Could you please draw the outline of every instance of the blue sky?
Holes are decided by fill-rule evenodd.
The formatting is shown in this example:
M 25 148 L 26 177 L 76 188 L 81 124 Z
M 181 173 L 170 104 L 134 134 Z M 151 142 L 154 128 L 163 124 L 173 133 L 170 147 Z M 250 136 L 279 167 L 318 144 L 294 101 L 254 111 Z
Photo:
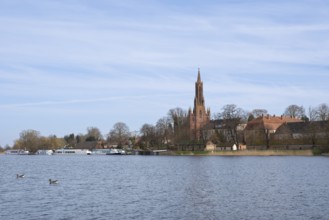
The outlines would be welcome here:
M 194 87 L 199 66 L 204 84 L 204 91 L 206 106 L 211 108 L 212 113 L 219 112 L 224 105 L 233 104 L 250 111 L 256 108 L 265 108 L 272 114 L 281 115 L 289 104 L 302 105 L 306 108 L 329 102 L 328 82 L 329 78 L 329 0 L 280 0 L 272 1 L 250 0 L 161 1 L 66 0 L 0 0 L 0 106 L 1 120 L 0 145 L 12 144 L 22 130 L 29 129 L 39 130 L 44 137 L 53 134 L 61 136 L 71 133 L 86 133 L 86 128 L 92 126 L 97 127 L 106 135 L 115 123 L 121 121 L 126 123 L 132 131 L 137 130 L 145 123 L 155 124 L 158 119 L 166 115 L 169 109 L 177 107 L 187 109 L 193 105 Z

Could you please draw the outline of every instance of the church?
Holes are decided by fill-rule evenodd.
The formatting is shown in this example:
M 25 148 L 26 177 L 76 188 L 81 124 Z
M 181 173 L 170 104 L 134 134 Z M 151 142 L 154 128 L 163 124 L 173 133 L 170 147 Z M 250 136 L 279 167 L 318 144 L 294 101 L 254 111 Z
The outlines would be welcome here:
M 191 107 L 188 112 L 189 128 L 190 132 L 190 136 L 192 140 L 198 141 L 202 139 L 202 128 L 210 122 L 210 111 L 209 107 L 206 111 L 205 104 L 205 102 L 203 92 L 203 83 L 201 80 L 200 68 L 199 67 L 198 72 L 197 80 L 195 84 L 195 94 L 193 111 L 192 112 Z

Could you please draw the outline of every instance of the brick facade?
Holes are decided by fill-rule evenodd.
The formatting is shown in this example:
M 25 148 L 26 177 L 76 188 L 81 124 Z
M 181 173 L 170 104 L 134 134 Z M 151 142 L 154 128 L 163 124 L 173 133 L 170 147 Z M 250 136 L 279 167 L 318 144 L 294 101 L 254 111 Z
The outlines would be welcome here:
M 201 130 L 205 125 L 209 123 L 210 119 L 210 109 L 206 110 L 205 105 L 205 103 L 203 93 L 203 82 L 201 81 L 200 70 L 199 68 L 198 72 L 198 76 L 197 81 L 195 84 L 195 95 L 193 112 L 190 107 L 188 114 L 189 120 L 189 125 L 191 137 L 191 139 L 195 140 L 199 140 L 202 139 L 202 135 Z

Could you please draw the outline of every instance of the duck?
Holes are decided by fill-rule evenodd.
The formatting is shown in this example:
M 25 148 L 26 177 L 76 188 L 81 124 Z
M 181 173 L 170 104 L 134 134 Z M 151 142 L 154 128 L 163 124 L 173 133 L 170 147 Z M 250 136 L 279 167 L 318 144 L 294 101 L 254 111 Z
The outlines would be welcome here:
M 49 184 L 58 184 L 58 180 L 55 180 L 49 179 Z
M 16 174 L 16 177 L 19 178 L 24 178 L 26 176 L 23 174 Z

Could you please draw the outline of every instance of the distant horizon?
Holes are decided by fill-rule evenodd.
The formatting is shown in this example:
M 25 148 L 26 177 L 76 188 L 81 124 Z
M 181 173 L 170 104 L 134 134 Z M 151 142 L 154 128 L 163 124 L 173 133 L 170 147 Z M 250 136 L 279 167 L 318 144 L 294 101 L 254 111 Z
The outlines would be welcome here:
M 18 138 L 21 131 L 31 129 L 39 131 L 43 136 L 54 135 L 61 137 L 70 133 L 85 134 L 88 127 L 98 127 L 103 134 L 107 134 L 116 122 L 125 122 L 132 131 L 137 131 L 144 123 L 155 124 L 157 120 L 166 115 L 169 109 L 179 107 L 186 110 L 193 106 L 194 85 L 199 67 L 204 85 L 205 106 L 210 108 L 212 114 L 220 112 L 222 107 L 228 104 L 234 104 L 245 110 L 266 109 L 270 115 L 282 115 L 286 107 L 293 104 L 304 106 L 306 111 L 310 106 L 314 107 L 329 102 L 328 74 L 329 46 L 329 5 L 323 1 L 302 0 L 297 3 L 291 0 L 265 1 L 201 1 L 156 1 L 142 0 L 138 2 L 127 0 L 118 2 L 97 0 L 92 2 L 35 0 L 31 1 L 12 0 L 0 2 L 0 58 L 0 107 L 2 128 L 0 134 L 0 146 L 13 145 L 13 141 Z

